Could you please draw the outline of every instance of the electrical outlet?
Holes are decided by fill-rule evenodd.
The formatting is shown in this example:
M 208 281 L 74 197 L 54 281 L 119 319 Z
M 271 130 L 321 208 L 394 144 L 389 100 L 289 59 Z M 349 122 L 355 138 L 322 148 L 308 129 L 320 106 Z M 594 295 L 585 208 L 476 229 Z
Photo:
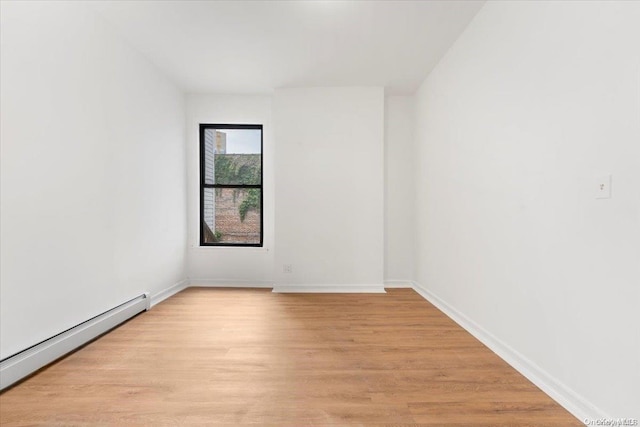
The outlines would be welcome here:
M 595 195 L 596 199 L 606 199 L 611 198 L 611 191 L 612 175 L 602 175 L 597 178 L 595 188 Z
M 292 273 L 292 265 L 290 264 L 284 264 L 283 267 L 283 273 L 289 274 Z

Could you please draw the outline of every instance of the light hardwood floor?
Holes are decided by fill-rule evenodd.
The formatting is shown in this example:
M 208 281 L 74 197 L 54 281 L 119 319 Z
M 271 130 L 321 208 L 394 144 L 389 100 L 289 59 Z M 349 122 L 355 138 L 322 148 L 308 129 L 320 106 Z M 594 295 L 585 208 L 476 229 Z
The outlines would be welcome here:
M 478 341 L 410 289 L 390 289 L 387 294 L 272 294 L 270 290 L 190 288 L 135 318 L 0 395 L 0 424 L 61 426 L 78 425 L 236 425 L 319 426 L 376 425 L 475 426 L 581 426 L 577 420 Z

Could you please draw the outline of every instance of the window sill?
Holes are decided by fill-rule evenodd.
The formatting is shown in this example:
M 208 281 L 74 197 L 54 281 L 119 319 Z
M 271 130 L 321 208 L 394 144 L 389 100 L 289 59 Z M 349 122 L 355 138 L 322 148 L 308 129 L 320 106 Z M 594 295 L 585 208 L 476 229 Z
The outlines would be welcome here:
M 209 246 L 191 245 L 190 250 L 203 251 L 207 252 L 208 251 L 231 251 L 254 252 L 268 252 L 271 250 L 265 246 L 261 247 L 249 246 Z

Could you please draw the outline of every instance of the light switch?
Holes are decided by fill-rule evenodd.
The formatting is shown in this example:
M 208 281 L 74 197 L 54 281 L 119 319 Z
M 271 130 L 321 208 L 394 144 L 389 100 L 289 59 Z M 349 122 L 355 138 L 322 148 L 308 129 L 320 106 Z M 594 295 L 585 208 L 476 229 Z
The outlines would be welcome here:
M 610 174 L 606 175 L 599 176 L 596 182 L 595 189 L 596 195 L 596 199 L 606 199 L 611 198 L 611 190 L 612 176 Z

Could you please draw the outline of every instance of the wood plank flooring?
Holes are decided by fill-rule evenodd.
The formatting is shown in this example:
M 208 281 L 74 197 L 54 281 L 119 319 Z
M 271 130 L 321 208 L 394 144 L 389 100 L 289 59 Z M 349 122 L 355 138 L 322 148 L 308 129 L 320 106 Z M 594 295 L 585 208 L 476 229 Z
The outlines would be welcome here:
M 189 425 L 359 426 L 393 425 L 438 426 L 578 426 L 582 424 L 483 345 L 411 289 L 389 289 L 387 294 L 274 294 L 265 289 L 229 289 L 189 288 L 128 322 L 0 395 L 0 425 L 86 426 Z

